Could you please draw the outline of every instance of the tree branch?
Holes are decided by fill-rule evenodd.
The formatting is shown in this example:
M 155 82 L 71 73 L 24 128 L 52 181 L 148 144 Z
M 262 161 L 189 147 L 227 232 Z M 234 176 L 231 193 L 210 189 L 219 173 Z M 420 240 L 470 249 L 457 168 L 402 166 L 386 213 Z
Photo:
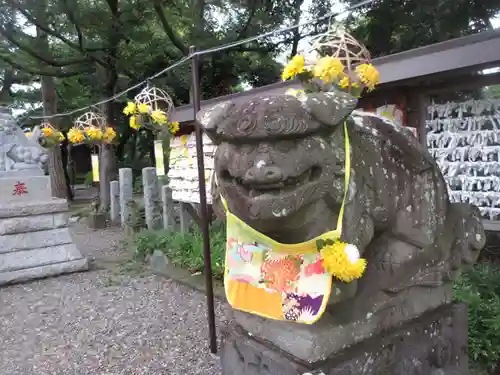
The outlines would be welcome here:
M 65 8 L 65 12 L 68 17 L 68 19 L 74 26 L 75 30 L 77 34 L 78 40 L 79 49 L 84 51 L 83 34 L 79 25 L 76 20 L 75 15 L 71 8 L 72 7 L 68 4 L 68 0 L 63 0 L 64 8 Z
M 93 60 L 97 63 L 106 68 L 107 66 L 106 62 L 92 53 L 86 49 L 81 49 L 79 45 L 73 42 L 65 37 L 61 34 L 41 23 L 27 11 L 17 4 L 12 0 L 5 0 L 13 7 L 17 9 L 28 21 L 47 34 L 56 38 L 60 40 L 67 45 L 72 48 L 82 53 L 87 56 Z
M 175 47 L 179 49 L 184 56 L 188 55 L 189 51 L 188 47 L 185 45 L 181 39 L 173 29 L 166 18 L 163 8 L 159 0 L 154 0 L 154 8 L 156 12 L 166 34 L 169 38 Z
M 253 6 L 251 10 L 247 20 L 241 31 L 238 34 L 238 35 L 235 40 L 236 41 L 240 40 L 244 38 L 249 27 L 256 13 L 257 7 L 255 6 Z
M 15 77 L 13 69 L 9 68 L 5 68 L 4 70 L 4 74 L 2 82 L 2 86 L 0 90 L 0 101 L 4 101 L 5 102 L 7 97 L 11 94 L 10 93 L 11 88 L 14 83 L 14 79 Z
M 60 78 L 69 77 L 81 74 L 87 72 L 88 68 L 84 69 L 69 71 L 57 70 L 47 71 L 40 69 L 28 67 L 18 63 L 9 57 L 0 53 L 0 60 L 4 61 L 15 69 L 31 74 L 35 75 L 44 76 L 50 76 Z
M 72 65 L 80 64 L 85 62 L 89 62 L 87 58 L 77 58 L 66 61 L 57 61 L 48 57 L 43 56 L 39 53 L 33 48 L 27 45 L 27 44 L 15 39 L 11 33 L 4 28 L 0 26 L 0 34 L 8 41 L 12 44 L 32 57 L 43 62 L 44 63 L 56 67 L 62 67 Z

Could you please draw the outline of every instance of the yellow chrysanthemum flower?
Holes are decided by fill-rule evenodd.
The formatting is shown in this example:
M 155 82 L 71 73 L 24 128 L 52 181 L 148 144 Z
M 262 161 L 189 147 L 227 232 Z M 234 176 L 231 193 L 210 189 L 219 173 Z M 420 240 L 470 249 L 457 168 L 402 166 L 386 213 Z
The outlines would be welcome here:
M 323 265 L 326 271 L 343 282 L 350 282 L 361 277 L 366 269 L 366 260 L 361 258 L 360 257 L 358 249 L 354 246 L 343 242 L 337 241 L 332 245 L 328 245 L 319 251 L 323 260 Z
M 168 119 L 167 115 L 162 111 L 158 110 L 156 110 L 151 113 L 151 118 L 153 121 L 155 123 L 159 125 L 163 125 L 167 123 Z
M 93 127 L 87 127 L 85 128 L 85 132 L 88 138 L 93 141 L 97 141 L 102 139 L 103 135 L 102 129 L 95 127 L 91 126 Z
M 318 62 L 313 68 L 313 73 L 314 77 L 321 79 L 324 83 L 331 83 L 335 81 L 341 77 L 344 73 L 345 68 L 341 60 L 338 58 L 330 56 L 326 56 L 321 58 Z
M 130 128 L 137 130 L 140 128 L 140 124 L 137 123 L 137 119 L 136 116 L 131 116 L 129 120 L 129 124 Z
M 380 81 L 379 73 L 373 65 L 369 64 L 362 64 L 357 66 L 355 70 L 361 81 L 367 87 L 371 92 Z
M 339 85 L 340 87 L 344 89 L 349 87 L 350 82 L 349 77 L 346 76 L 340 80 Z
M 180 126 L 179 122 L 175 121 L 169 124 L 169 129 L 170 133 L 174 135 L 175 134 L 179 131 L 180 127 Z
M 44 136 L 47 137 L 52 137 L 54 134 L 54 129 L 50 127 L 46 126 L 41 129 Z
M 126 107 L 123 109 L 123 113 L 126 115 L 132 115 L 136 112 L 137 108 L 136 104 L 133 102 L 128 102 Z
M 305 68 L 304 66 L 305 64 L 305 60 L 304 56 L 299 55 L 295 55 L 289 62 L 285 67 L 283 70 L 282 74 L 282 78 L 283 80 L 287 80 L 293 78 L 297 75 L 303 72 L 304 72 Z
M 146 104 L 139 104 L 137 107 L 139 113 L 144 114 L 146 114 L 150 112 L 150 106 Z
M 114 129 L 110 127 L 106 127 L 103 133 L 103 140 L 108 143 L 112 142 L 116 136 L 116 133 Z
M 357 82 L 353 81 L 350 80 L 348 76 L 344 76 L 339 82 L 339 84 L 340 88 L 345 89 L 349 87 L 349 83 L 351 88 L 358 88 L 359 86 L 359 84 Z
M 72 143 L 80 143 L 84 141 L 84 134 L 81 129 L 75 128 L 73 128 L 68 131 L 68 140 Z

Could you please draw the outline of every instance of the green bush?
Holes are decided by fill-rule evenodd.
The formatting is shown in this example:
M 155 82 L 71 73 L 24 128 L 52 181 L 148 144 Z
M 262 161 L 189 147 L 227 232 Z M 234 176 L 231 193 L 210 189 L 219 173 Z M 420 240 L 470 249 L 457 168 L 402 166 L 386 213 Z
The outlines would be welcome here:
M 500 362 L 500 267 L 487 263 L 483 263 L 475 266 L 466 272 L 464 272 L 454 286 L 455 296 L 455 300 L 467 303 L 468 305 L 469 329 L 469 359 L 480 369 L 484 371 L 490 371 L 496 368 Z
M 193 226 L 188 232 L 184 233 L 163 230 L 159 231 L 143 231 L 135 235 L 134 242 L 137 256 L 144 257 L 151 254 L 156 250 L 160 250 L 164 252 L 175 266 L 181 267 L 189 270 L 192 272 L 202 272 L 204 264 L 203 249 L 203 238 L 200 230 L 197 226 Z M 225 227 L 223 223 L 217 222 L 210 227 L 210 234 L 211 256 L 213 272 L 215 278 L 222 279 L 224 271 L 225 237 Z

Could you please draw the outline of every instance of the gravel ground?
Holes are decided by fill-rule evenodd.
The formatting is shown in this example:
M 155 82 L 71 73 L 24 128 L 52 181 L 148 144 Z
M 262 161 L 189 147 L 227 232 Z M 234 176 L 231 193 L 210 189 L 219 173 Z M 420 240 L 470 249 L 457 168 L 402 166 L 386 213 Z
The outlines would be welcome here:
M 36 281 L 0 289 L 0 375 L 75 375 L 160 374 L 205 375 L 220 374 L 218 359 L 209 353 L 208 346 L 204 295 L 166 279 L 148 275 L 136 267 L 115 263 L 116 259 L 125 259 L 126 255 L 120 248 L 121 230 L 92 231 L 77 223 L 72 229 L 75 241 L 83 253 L 94 260 L 94 270 L 87 272 Z M 217 316 L 222 317 L 222 303 L 217 303 Z

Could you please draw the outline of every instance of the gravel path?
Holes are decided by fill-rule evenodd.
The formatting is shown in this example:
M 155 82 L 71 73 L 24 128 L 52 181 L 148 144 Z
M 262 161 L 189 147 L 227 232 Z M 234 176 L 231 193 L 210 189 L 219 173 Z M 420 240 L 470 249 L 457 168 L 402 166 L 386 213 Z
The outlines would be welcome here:
M 133 267 L 113 265 L 105 260 L 124 258 L 124 251 L 120 249 L 121 231 L 110 229 L 103 231 L 92 231 L 77 223 L 72 229 L 75 241 L 81 250 L 99 266 L 93 271 L 16 285 L 0 289 L 0 375 L 77 375 L 160 374 L 205 375 L 220 374 L 218 359 L 209 353 L 205 312 L 205 299 L 203 295 L 166 279 L 148 275 Z M 222 305 L 217 303 L 217 316 L 222 317 Z

